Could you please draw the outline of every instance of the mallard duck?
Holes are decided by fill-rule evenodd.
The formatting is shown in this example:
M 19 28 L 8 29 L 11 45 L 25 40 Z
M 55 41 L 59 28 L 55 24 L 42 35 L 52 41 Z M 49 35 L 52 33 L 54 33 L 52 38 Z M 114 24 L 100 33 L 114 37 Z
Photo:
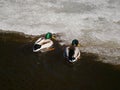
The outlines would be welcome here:
M 77 39 L 75 39 L 73 40 L 71 45 L 66 47 L 64 53 L 65 58 L 66 57 L 69 62 L 74 62 L 80 59 L 80 55 L 81 55 L 78 45 L 79 45 L 79 43 Z
M 51 40 L 52 36 L 52 33 L 48 32 L 45 36 L 46 37 L 40 37 L 35 43 L 33 47 L 33 52 L 40 52 L 38 51 L 43 52 L 54 50 L 53 45 L 53 41 Z

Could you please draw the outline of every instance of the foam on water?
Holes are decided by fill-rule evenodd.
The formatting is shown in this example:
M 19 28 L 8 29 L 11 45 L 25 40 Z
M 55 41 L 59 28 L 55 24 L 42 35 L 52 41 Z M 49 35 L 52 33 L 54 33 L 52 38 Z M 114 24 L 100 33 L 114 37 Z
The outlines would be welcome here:
M 84 51 L 88 52 L 97 53 L 100 55 L 105 55 L 109 56 L 113 55 L 113 57 L 118 57 L 120 56 L 119 54 L 120 50 L 119 51 L 120 45 L 120 31 L 119 33 L 120 27 L 120 1 L 118 0 L 1 0 L 0 3 L 0 29 L 5 30 L 16 31 L 23 32 L 27 34 L 39 35 L 47 32 L 60 33 L 64 33 L 64 35 L 60 38 L 65 40 L 64 44 L 66 44 L 70 43 L 72 39 L 76 38 L 79 39 L 79 40 L 82 45 L 81 50 Z M 119 58 L 117 60 L 117 64 L 120 64 Z M 113 60 L 109 62 L 114 62 Z M 109 51 L 112 50 L 112 52 Z

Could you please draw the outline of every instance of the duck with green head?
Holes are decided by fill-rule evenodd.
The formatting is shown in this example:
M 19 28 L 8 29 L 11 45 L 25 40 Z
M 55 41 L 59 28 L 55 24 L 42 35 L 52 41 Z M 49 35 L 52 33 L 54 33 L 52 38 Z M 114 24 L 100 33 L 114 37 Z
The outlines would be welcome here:
M 72 42 L 70 46 L 66 47 L 64 54 L 64 55 L 67 59 L 69 62 L 74 62 L 78 60 L 79 58 L 80 60 L 80 51 L 78 45 L 79 45 L 79 41 L 77 39 L 73 39 L 75 40 L 72 40 Z
M 33 47 L 33 52 L 40 52 L 38 51 L 44 52 L 52 50 L 54 50 L 53 46 L 52 48 L 53 44 L 53 41 L 51 40 L 52 38 L 52 33 L 49 32 L 45 34 L 45 37 L 40 37 L 35 43 Z

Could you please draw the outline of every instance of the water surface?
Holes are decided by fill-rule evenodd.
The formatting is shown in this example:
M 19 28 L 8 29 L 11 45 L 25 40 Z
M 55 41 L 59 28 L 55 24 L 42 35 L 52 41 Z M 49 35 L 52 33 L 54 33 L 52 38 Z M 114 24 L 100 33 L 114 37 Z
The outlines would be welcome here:
M 0 89 L 3 90 L 66 90 L 67 89 L 72 90 L 120 90 L 119 84 L 120 82 L 120 77 L 119 79 L 120 74 L 120 70 L 119 65 L 117 66 L 103 63 L 99 61 L 97 61 L 99 55 L 85 52 L 82 52 L 81 60 L 73 64 L 68 63 L 63 57 L 62 52 L 63 45 L 62 47 L 58 42 L 55 42 L 56 50 L 48 53 L 33 53 L 32 51 L 32 47 L 34 43 L 38 36 L 35 36 L 25 35 L 22 33 L 9 33 L 11 32 L 5 33 L 1 32 L 0 35 Z

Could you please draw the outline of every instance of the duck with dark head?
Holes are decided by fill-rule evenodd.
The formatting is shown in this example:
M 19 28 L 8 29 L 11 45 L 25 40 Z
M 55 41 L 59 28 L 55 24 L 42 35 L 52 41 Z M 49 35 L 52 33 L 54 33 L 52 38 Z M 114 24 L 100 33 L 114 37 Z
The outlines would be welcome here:
M 64 55 L 66 57 L 69 62 L 74 62 L 78 60 L 79 58 L 80 60 L 80 54 L 79 45 L 79 41 L 76 39 L 72 40 L 72 41 L 71 45 L 65 48 Z
M 47 33 L 46 34 L 44 37 L 40 37 L 35 43 L 33 47 L 33 52 L 40 52 L 38 51 L 44 52 L 54 50 L 53 45 L 52 37 L 52 33 L 49 32 Z

